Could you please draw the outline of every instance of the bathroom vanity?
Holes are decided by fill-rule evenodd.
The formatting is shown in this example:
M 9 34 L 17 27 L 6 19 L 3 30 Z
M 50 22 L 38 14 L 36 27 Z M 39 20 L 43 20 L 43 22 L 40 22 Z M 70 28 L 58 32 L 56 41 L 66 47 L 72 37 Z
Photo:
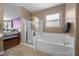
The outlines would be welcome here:
M 19 44 L 20 44 L 20 33 L 18 32 L 7 32 L 9 33 L 4 33 L 3 40 L 3 49 L 5 50 L 15 46 Z

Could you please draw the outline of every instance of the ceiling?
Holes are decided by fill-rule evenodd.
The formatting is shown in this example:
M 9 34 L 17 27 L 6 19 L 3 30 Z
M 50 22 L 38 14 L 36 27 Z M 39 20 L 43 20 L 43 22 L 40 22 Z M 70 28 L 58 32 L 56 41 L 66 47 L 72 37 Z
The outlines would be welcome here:
M 16 6 L 8 3 L 5 3 L 4 6 L 4 15 L 3 13 L 4 17 L 4 20 L 9 20 L 20 17 L 20 11 L 19 7 Z
M 63 3 L 17 3 L 14 5 L 21 6 L 22 6 L 32 13 L 34 13 L 48 8 L 56 6 L 61 4 Z

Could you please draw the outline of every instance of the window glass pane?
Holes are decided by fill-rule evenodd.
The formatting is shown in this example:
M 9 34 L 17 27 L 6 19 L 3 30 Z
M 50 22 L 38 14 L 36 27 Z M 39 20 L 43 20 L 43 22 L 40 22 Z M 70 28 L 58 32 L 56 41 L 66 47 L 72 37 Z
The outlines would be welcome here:
M 46 16 L 46 27 L 59 27 L 60 25 L 60 19 L 59 21 L 60 17 L 59 18 L 60 14 L 58 13 L 55 14 L 49 15 Z
M 53 22 L 46 22 L 46 27 L 59 27 L 59 21 L 54 21 L 56 22 L 51 21 Z
M 57 14 L 47 15 L 46 18 L 47 22 L 49 20 L 58 20 L 59 18 L 59 13 L 55 13 Z

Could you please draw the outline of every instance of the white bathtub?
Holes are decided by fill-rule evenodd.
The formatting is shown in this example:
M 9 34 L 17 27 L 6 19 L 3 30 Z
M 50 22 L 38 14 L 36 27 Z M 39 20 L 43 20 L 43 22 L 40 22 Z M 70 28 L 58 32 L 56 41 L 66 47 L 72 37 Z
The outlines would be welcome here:
M 65 34 L 59 33 L 44 33 L 40 35 L 35 37 L 34 40 L 34 45 L 35 49 L 37 49 L 47 53 L 51 55 L 60 56 L 73 56 L 74 54 L 74 45 L 75 39 L 72 37 Z

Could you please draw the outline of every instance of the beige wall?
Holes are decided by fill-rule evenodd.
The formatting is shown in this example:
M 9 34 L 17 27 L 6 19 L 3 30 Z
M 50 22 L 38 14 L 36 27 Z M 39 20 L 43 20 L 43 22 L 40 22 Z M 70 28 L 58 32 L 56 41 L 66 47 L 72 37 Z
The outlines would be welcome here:
M 70 34 L 68 35 L 75 37 L 76 35 L 76 4 L 72 3 L 68 3 L 70 4 L 65 4 L 65 22 L 70 22 L 71 24 L 71 29 L 69 33 L 66 34 Z
M 2 33 L 3 25 L 3 4 L 0 3 L 0 33 Z M 0 53 L 3 49 L 3 41 L 0 37 Z
M 64 20 L 65 16 L 64 18 L 65 14 L 64 13 L 65 9 L 64 6 L 66 5 L 63 4 L 58 6 L 57 6 L 44 10 L 34 14 L 35 16 L 39 17 L 42 23 L 41 24 L 41 30 L 44 32 L 56 33 L 60 32 L 58 33 L 63 32 L 63 26 L 65 23 L 64 24 L 65 18 Z M 46 28 L 45 25 L 45 16 L 48 15 L 53 14 L 58 12 L 59 14 L 60 12 L 60 27 L 54 27 Z M 42 27 L 43 27 L 43 28 L 42 29 Z
M 79 56 L 79 4 L 77 4 L 76 7 L 76 55 Z
M 3 4 L 0 3 L 0 32 L 2 32 L 3 22 Z
M 21 16 L 20 14 L 21 18 L 30 19 L 31 19 L 31 13 L 23 7 L 20 7 L 21 14 L 20 12 Z
M 41 31 L 43 32 L 56 33 L 62 33 L 64 28 L 65 23 L 67 22 L 71 22 L 72 26 L 71 24 L 71 29 L 69 33 L 66 34 L 70 34 L 68 35 L 75 37 L 76 29 L 75 30 L 76 26 L 75 20 L 76 18 L 76 4 L 71 3 L 69 4 L 64 4 L 50 8 L 46 10 L 41 11 L 37 13 L 33 14 L 34 15 L 40 18 L 41 24 Z M 60 19 L 61 23 L 60 21 L 61 26 L 58 28 L 54 27 L 56 28 L 46 28 L 45 25 L 45 16 L 51 14 L 56 13 L 59 12 L 61 13 L 60 17 L 61 15 L 61 21 Z
M 76 17 L 78 16 L 76 14 L 77 9 L 76 9 L 77 7 L 76 7 L 76 4 L 73 3 L 65 4 L 65 22 L 70 22 L 71 23 L 71 29 L 69 33 L 67 33 L 68 35 L 73 36 L 75 38 L 75 42 L 76 44 L 74 45 L 76 47 L 74 48 L 75 55 L 79 55 L 79 47 L 78 47 L 79 45 L 78 44 L 79 44 L 79 41 L 77 40 L 77 38 L 76 38 L 76 29 L 78 26 L 76 26 Z M 79 21 L 78 22 L 79 22 Z M 78 43 L 78 44 L 77 44 Z
M 68 21 L 72 23 L 72 27 L 70 33 L 67 33 L 70 35 L 75 37 L 75 55 L 78 56 L 79 56 L 79 4 L 66 4 L 66 13 L 65 18 L 66 16 L 66 22 L 68 22 Z

